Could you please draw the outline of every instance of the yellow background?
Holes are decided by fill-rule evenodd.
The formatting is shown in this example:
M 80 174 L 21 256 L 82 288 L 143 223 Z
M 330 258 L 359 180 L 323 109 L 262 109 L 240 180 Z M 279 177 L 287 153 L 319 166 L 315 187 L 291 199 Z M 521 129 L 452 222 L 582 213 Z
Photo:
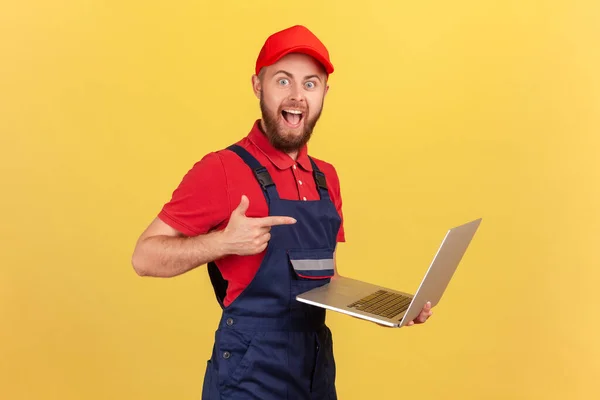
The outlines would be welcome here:
M 198 399 L 219 313 L 204 267 L 174 279 L 139 278 L 129 262 L 136 238 L 171 195 L 184 173 L 205 153 L 226 146 L 246 134 L 260 111 L 249 82 L 256 56 L 267 34 L 299 22 L 308 26 L 327 44 L 336 68 L 322 118 L 310 147 L 312 154 L 335 164 L 341 179 L 348 242 L 339 248 L 339 273 L 413 292 L 447 229 L 480 216 L 484 222 L 432 319 L 425 325 L 395 331 L 336 314 L 329 314 L 338 365 L 338 390 L 341 399 L 597 399 L 600 368 L 599 286 L 600 282 L 600 166 L 600 1 L 377 1 L 351 4 L 347 1 L 210 1 L 4 1 L 0 9 L 0 211 L 0 399 Z

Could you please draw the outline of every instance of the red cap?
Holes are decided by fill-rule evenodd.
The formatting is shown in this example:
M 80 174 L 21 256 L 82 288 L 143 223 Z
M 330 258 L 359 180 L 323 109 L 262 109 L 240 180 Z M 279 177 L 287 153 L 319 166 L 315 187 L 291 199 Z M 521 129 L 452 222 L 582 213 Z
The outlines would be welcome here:
M 268 37 L 263 46 L 257 59 L 255 71 L 257 75 L 263 67 L 271 65 L 278 61 L 282 57 L 290 53 L 302 53 L 313 57 L 323 65 L 329 75 L 335 70 L 330 60 L 328 51 L 322 42 L 309 30 L 305 27 L 300 25 L 296 25 L 275 33 Z

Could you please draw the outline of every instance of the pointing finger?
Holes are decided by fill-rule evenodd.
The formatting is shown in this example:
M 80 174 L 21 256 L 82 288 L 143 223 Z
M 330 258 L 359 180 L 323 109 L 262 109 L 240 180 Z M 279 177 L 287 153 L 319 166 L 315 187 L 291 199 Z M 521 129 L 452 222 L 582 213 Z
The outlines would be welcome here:
M 282 216 L 268 216 L 270 217 L 259 218 L 258 221 L 261 226 L 268 226 L 285 225 L 294 224 L 297 222 L 294 218 Z

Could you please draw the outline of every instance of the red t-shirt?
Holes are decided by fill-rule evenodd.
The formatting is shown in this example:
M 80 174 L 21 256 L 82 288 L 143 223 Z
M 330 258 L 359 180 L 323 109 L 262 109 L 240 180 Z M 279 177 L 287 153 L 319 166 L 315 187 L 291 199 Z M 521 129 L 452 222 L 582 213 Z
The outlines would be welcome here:
M 231 213 L 238 205 L 244 193 L 249 199 L 248 217 L 268 217 L 268 207 L 261 188 L 250 168 L 233 152 L 226 150 L 219 150 L 206 155 L 189 170 L 173 193 L 170 201 L 164 205 L 158 216 L 161 220 L 186 236 L 197 236 L 211 231 L 225 229 Z M 274 148 L 260 129 L 259 121 L 256 121 L 248 135 L 237 143 L 248 151 L 267 169 L 275 184 L 280 198 L 292 200 L 318 200 L 319 196 L 312 172 L 312 166 L 307 154 L 307 145 L 300 150 L 296 161 L 283 152 Z M 250 256 L 228 256 L 218 260 L 216 264 L 224 278 L 228 281 L 228 289 L 224 304 L 228 305 L 241 293 L 254 277 L 264 256 L 265 252 Z M 343 221 L 342 207 L 339 179 L 333 165 L 312 157 L 319 168 L 325 175 L 330 196 Z M 336 237 L 338 242 L 345 242 L 343 222 Z

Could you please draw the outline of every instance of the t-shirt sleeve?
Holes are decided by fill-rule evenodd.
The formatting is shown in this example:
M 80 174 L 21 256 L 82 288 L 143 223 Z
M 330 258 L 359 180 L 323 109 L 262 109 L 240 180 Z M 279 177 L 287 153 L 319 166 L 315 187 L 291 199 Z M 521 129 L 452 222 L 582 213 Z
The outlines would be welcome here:
M 334 204 L 342 220 L 337 236 L 337 242 L 345 242 L 344 218 L 342 208 L 342 198 L 339 178 L 335 169 L 332 164 L 326 164 L 329 170 L 326 173 L 326 178 L 328 182 L 328 190 Z
M 187 236 L 195 236 L 206 233 L 216 227 L 228 218 L 230 214 L 225 171 L 220 157 L 217 153 L 213 152 L 208 154 L 194 165 L 185 175 L 178 186 L 174 191 L 170 200 L 163 207 L 158 216 L 165 223 Z

